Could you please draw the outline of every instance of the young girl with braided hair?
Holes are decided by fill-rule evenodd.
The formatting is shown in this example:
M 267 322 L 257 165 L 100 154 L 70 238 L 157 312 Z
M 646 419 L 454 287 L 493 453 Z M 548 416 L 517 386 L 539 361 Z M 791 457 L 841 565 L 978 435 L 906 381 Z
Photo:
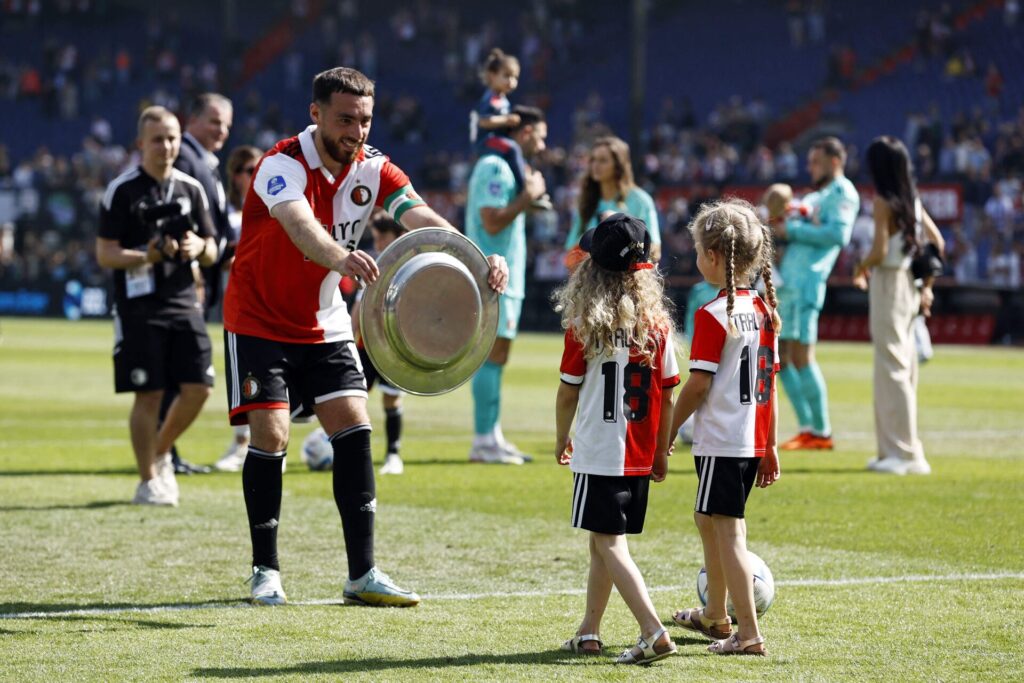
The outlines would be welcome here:
M 694 516 L 702 541 L 708 586 L 707 607 L 679 610 L 673 616 L 674 623 L 715 640 L 707 649 L 718 654 L 765 655 L 766 651 L 754 607 L 753 578 L 746 547 L 745 503 L 754 484 L 766 488 L 780 477 L 776 438 L 777 404 L 775 385 L 778 352 L 777 336 L 781 326 L 771 274 L 772 237 L 749 203 L 735 198 L 705 205 L 689 225 L 697 248 L 697 267 L 707 281 L 721 288 L 719 295 L 696 312 L 690 358 L 690 375 L 674 406 L 672 433 L 695 411 L 693 455 L 699 481 Z M 764 280 L 767 304 L 750 285 L 759 274 Z M 739 628 L 734 634 L 726 606 L 730 595 Z

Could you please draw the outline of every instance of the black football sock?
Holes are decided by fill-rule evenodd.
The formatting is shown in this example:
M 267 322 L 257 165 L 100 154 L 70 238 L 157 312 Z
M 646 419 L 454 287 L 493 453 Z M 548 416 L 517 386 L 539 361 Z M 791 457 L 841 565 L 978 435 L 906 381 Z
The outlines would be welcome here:
M 374 473 L 371 452 L 371 428 L 369 424 L 358 424 L 333 434 L 330 439 L 334 449 L 333 490 L 335 499 L 342 521 L 350 579 L 358 579 L 373 567 L 374 525 L 376 505 Z
M 402 408 L 396 407 L 385 409 L 386 418 L 385 421 L 387 444 L 387 453 L 399 453 L 402 425 Z
M 242 471 L 243 490 L 249 523 L 253 552 L 253 566 L 262 565 L 276 570 L 280 570 L 277 551 L 277 531 L 279 523 L 282 493 L 282 461 L 286 452 L 268 452 L 250 446 Z

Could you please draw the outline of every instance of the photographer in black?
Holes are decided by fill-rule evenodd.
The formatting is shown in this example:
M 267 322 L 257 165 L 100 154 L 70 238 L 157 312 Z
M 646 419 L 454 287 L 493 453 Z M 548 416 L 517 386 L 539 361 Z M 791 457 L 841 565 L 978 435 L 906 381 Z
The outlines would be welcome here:
M 157 105 L 143 110 L 138 123 L 138 141 L 143 163 L 110 182 L 102 201 L 96 251 L 99 265 L 115 270 L 115 341 L 114 352 L 115 391 L 136 393 L 130 416 L 131 440 L 141 479 L 132 502 L 151 505 L 178 505 L 178 488 L 169 451 L 175 440 L 191 425 L 209 396 L 214 379 L 211 344 L 206 331 L 202 307 L 198 299 L 192 263 L 207 266 L 215 262 L 218 255 L 206 195 L 197 181 L 172 167 L 181 146 L 181 128 L 173 113 Z M 178 384 L 180 392 L 158 430 L 158 416 L 164 388 Z

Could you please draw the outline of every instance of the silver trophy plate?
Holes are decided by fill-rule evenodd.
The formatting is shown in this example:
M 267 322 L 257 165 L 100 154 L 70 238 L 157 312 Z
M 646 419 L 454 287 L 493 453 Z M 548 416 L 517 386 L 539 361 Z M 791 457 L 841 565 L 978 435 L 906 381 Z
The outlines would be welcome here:
M 488 357 L 496 336 L 498 321 L 498 295 L 488 284 L 489 265 L 478 247 L 460 233 L 440 228 L 420 228 L 412 231 L 394 241 L 378 256 L 379 278 L 367 287 L 359 308 L 360 329 L 366 351 L 380 375 L 393 385 L 415 395 L 437 395 L 451 391 L 467 381 Z

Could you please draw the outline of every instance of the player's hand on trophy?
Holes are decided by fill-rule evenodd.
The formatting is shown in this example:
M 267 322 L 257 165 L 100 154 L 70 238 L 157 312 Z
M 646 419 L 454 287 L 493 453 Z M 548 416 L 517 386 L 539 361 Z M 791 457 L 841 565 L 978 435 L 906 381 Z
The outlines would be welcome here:
M 375 282 L 379 275 L 379 269 L 373 257 L 361 250 L 353 250 L 345 257 L 339 270 L 342 274 L 352 276 L 368 283 Z
M 488 283 L 493 290 L 500 294 L 504 292 L 507 287 L 509 276 L 509 271 L 507 263 L 504 257 L 496 254 L 487 257 L 487 262 L 490 267 L 490 271 L 488 277 Z

